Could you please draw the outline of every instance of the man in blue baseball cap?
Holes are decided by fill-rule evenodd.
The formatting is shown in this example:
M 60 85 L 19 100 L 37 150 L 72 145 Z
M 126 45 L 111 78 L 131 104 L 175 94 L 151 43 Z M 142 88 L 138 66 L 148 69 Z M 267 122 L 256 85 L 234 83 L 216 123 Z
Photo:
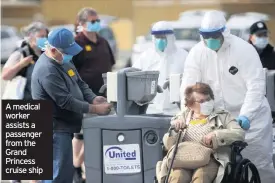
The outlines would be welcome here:
M 63 64 L 69 63 L 71 61 L 72 57 L 76 55 L 82 51 L 82 48 L 74 41 L 74 37 L 72 33 L 68 30 L 64 28 L 61 28 L 54 30 L 48 34 L 48 46 L 53 49 L 50 50 L 54 52 L 52 53 L 57 56 L 57 62 Z M 57 51 L 59 54 L 56 55 L 55 51 Z M 62 55 L 62 60 L 61 58 Z
M 96 96 L 84 81 L 80 77 L 74 65 L 71 61 L 72 57 L 78 54 L 82 49 L 74 40 L 73 34 L 69 30 L 62 28 L 58 28 L 49 33 L 48 38 L 48 42 L 44 54 L 41 55 L 37 62 L 33 71 L 31 85 L 33 99 L 40 100 L 48 100 L 52 101 L 54 105 L 53 122 L 53 180 L 48 180 L 43 182 L 66 183 L 71 183 L 73 180 L 74 167 L 73 169 L 72 143 L 73 133 L 79 133 L 81 128 L 82 121 L 84 113 L 92 113 L 100 115 L 107 115 L 111 110 L 111 104 L 107 103 L 105 98 L 100 96 Z

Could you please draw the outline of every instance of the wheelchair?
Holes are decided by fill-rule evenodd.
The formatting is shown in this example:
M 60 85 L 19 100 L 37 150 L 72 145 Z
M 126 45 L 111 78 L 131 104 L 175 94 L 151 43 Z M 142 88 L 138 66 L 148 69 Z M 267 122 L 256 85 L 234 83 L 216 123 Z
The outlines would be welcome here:
M 237 142 L 232 143 L 231 148 L 230 162 L 227 163 L 222 181 L 221 183 L 261 183 L 260 176 L 258 171 L 255 165 L 249 160 L 242 157 L 241 152 L 248 144 L 245 142 L 239 141 L 235 141 Z M 167 153 L 163 144 L 162 143 L 162 148 L 163 156 L 164 158 Z M 154 179 L 154 183 L 159 183 L 155 175 Z
M 226 165 L 225 170 L 224 176 L 222 182 L 223 183 L 261 183 L 260 176 L 258 171 L 255 165 L 249 160 L 242 157 L 241 152 L 248 144 L 246 142 L 239 141 L 235 142 L 231 145 L 231 151 L 230 162 Z
M 256 167 L 250 160 L 246 159 L 241 155 L 241 151 L 249 144 L 245 143 L 247 142 L 237 141 L 230 146 L 231 150 L 230 158 L 230 162 L 226 163 L 224 175 L 222 180 L 221 183 L 261 183 L 261 181 L 259 173 Z M 162 142 L 161 146 L 162 145 L 163 158 L 166 156 L 167 152 Z M 164 83 L 163 89 L 169 89 L 169 80 Z M 168 175 L 166 178 L 165 183 L 168 183 L 170 173 L 170 169 Z M 154 183 L 159 183 L 155 175 L 154 179 Z M 177 102 L 178 107 L 180 107 L 180 102 Z M 175 154 L 176 152 L 178 150 L 175 150 Z M 178 141 L 177 144 L 179 143 Z

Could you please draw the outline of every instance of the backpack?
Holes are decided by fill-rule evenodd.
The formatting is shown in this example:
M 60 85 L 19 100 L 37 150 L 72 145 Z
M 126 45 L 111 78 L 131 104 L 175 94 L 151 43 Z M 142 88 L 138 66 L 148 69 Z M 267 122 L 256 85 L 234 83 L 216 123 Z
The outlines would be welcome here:
M 23 58 L 24 58 L 31 55 L 28 44 L 25 42 L 27 41 L 23 41 L 20 46 L 21 47 L 17 47 L 15 50 L 15 51 L 19 51 L 23 56 Z M 17 76 L 19 75 L 25 77 L 26 77 L 27 68 L 29 67 L 24 67 L 24 68 L 20 70 L 17 74 Z

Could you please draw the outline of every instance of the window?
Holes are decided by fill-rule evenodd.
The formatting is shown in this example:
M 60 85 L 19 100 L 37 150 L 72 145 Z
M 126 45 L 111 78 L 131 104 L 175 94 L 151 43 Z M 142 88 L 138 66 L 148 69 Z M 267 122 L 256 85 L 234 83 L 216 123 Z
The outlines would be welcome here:
M 114 40 L 114 36 L 112 30 L 108 28 L 104 28 L 100 30 L 99 35 L 106 39 L 107 40 Z
M 199 41 L 200 39 L 200 38 L 199 34 L 198 29 L 192 28 L 194 29 L 189 29 L 183 28 L 185 29 L 174 29 L 174 32 L 176 40 L 192 40 Z
M 236 36 L 240 37 L 241 35 L 240 36 L 241 33 L 239 29 L 232 29 L 231 28 L 230 33 Z
M 10 37 L 7 31 L 1 30 L 1 39 L 5 39 Z

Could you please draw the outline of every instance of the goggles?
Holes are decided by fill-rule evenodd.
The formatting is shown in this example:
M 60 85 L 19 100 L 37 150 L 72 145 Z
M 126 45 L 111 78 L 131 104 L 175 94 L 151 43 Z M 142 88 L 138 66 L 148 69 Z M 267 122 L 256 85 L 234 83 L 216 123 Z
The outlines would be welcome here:
M 216 39 L 222 36 L 222 33 L 225 29 L 225 27 L 222 28 L 209 30 L 201 29 L 199 29 L 199 31 L 200 35 L 204 38 L 202 39 L 207 39 L 211 38 Z

